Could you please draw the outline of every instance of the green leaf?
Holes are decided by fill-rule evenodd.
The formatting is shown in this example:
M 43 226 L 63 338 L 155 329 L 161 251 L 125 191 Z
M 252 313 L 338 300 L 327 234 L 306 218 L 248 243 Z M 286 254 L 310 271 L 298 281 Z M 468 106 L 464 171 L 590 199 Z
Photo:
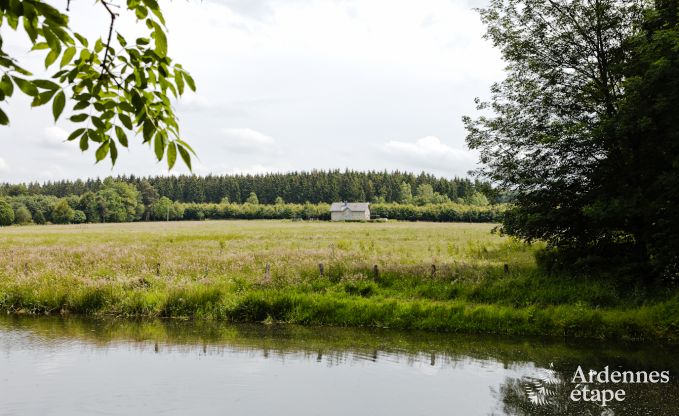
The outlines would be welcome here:
M 9 119 L 5 112 L 1 109 L 0 110 L 0 125 L 5 125 L 5 126 L 9 124 Z
M 47 68 L 55 62 L 59 55 L 59 52 L 55 51 L 56 50 L 51 50 L 47 55 L 45 59 L 45 68 Z
M 118 117 L 125 127 L 129 130 L 133 130 L 133 126 L 131 121 L 129 117 L 125 114 L 119 114 Z
M 165 148 L 165 143 L 164 136 L 160 133 L 162 132 L 158 132 L 155 136 L 154 141 L 154 150 L 158 161 L 162 160 L 164 154 Z
M 74 33 L 74 35 L 78 40 L 84 47 L 88 47 L 88 40 L 84 37 L 81 35 L 77 33 Z
M 142 0 L 145 5 L 156 15 L 163 24 L 165 24 L 165 23 L 161 13 L 160 15 L 160 8 L 156 0 Z
M 116 135 L 118 140 L 122 146 L 127 147 L 128 147 L 128 142 L 127 137 L 125 132 L 121 127 L 117 126 L 115 128 Z
M 146 7 L 141 6 L 136 8 L 135 13 L 136 17 L 140 20 L 143 20 L 148 15 L 148 11 Z
M 77 114 L 70 117 L 69 120 L 73 122 L 82 122 L 86 120 L 89 116 L 85 113 L 79 113 L 81 114 Z
M 63 91 L 60 91 L 55 97 L 53 103 L 52 110 L 55 121 L 56 122 L 63 111 L 65 104 L 65 95 Z
M 175 68 L 174 75 L 175 83 L 177 87 L 179 95 L 183 95 L 185 85 L 184 80 L 180 71 L 176 69 Z
M 148 120 L 144 122 L 143 127 L 143 133 L 144 143 L 145 143 L 151 140 L 154 129 L 154 128 L 153 124 L 149 121 Z
M 178 150 L 182 159 L 189 169 L 190 170 L 192 170 L 191 163 L 191 157 L 189 153 L 183 146 L 179 145 Z
M 10 26 L 11 27 L 15 30 L 17 29 L 19 20 L 17 15 L 12 13 L 6 16 L 8 23 Z
M 87 61 L 93 56 L 88 49 L 82 49 L 80 53 L 79 58 L 83 61 Z
M 14 89 L 13 84 L 10 78 L 7 74 L 4 74 L 0 80 L 0 88 L 7 97 L 8 97 L 12 96 L 13 92 Z
M 85 128 L 79 128 L 74 131 L 68 136 L 67 141 L 72 141 L 74 140 L 83 134 L 86 130 Z
M 183 71 L 182 70 L 182 74 L 184 79 L 191 90 L 195 92 L 196 90 L 196 88 L 195 83 L 193 79 L 187 72 Z
M 70 63 L 76 52 L 76 51 L 75 47 L 71 46 L 69 47 L 68 47 L 64 53 L 60 62 L 60 67 L 62 68 Z
M 182 146 L 190 152 L 190 153 L 195 155 L 196 154 L 192 147 L 187 143 L 180 139 L 177 139 L 176 142 L 180 145 Z
M 45 104 L 50 101 L 56 92 L 58 90 L 48 90 L 38 94 L 34 99 L 31 105 L 33 107 L 40 106 Z
M 108 140 L 104 142 L 97 148 L 97 149 L 95 153 L 96 162 L 98 162 L 104 159 L 109 152 L 109 142 Z
M 58 55 L 61 50 L 61 43 L 58 38 L 51 30 L 48 26 L 43 25 L 42 32 L 43 30 L 43 35 L 50 49 Z
M 79 101 L 73 108 L 73 110 L 81 110 L 86 108 L 90 106 L 90 105 L 89 101 L 85 100 L 83 101 Z
M 118 153 L 115 141 L 111 140 L 110 143 L 110 155 L 112 163 L 112 165 L 115 165 L 118 155 Z
M 127 45 L 127 41 L 125 39 L 120 33 L 116 32 L 117 39 L 121 46 L 124 47 Z
M 10 26 L 11 27 L 15 30 L 17 29 L 19 21 L 18 15 L 14 13 L 10 13 L 6 15 L 7 21 Z
M 168 170 L 171 170 L 175 164 L 177 155 L 176 143 L 172 142 L 168 144 L 167 155 Z
M 42 89 L 49 90 L 57 90 L 60 88 L 59 85 L 51 81 L 47 80 L 39 79 L 37 79 L 32 81 L 35 86 Z
M 68 25 L 68 16 L 61 13 L 56 9 L 48 4 L 47 3 L 34 1 L 32 4 L 37 10 L 41 14 L 45 17 L 45 21 L 53 25 L 59 25 L 64 26 Z
M 35 43 L 31 49 L 32 51 L 37 50 L 41 50 L 48 49 L 49 47 L 49 45 L 47 43 L 43 42 L 37 42 L 39 43 Z
M 15 76 L 11 76 L 14 82 L 22 92 L 32 97 L 38 95 L 38 90 L 33 83 L 24 79 Z
M 90 141 L 101 143 L 107 140 L 95 130 L 89 129 L 88 128 L 87 135 Z
M 88 135 L 86 134 L 84 134 L 80 139 L 79 146 L 81 150 L 82 151 L 86 151 L 89 147 L 88 139 Z
M 101 120 L 101 118 L 95 116 L 91 116 L 91 121 L 97 129 L 102 130 L 106 130 L 106 127 L 104 121 Z
M 157 22 L 153 22 L 154 30 L 154 37 L 156 46 L 155 51 L 161 58 L 167 56 L 167 39 L 165 34 L 161 26 Z
M 37 33 L 37 18 L 35 21 L 24 15 L 23 20 L 24 30 L 25 30 L 31 41 L 31 42 L 35 42 L 37 38 L 38 34 Z

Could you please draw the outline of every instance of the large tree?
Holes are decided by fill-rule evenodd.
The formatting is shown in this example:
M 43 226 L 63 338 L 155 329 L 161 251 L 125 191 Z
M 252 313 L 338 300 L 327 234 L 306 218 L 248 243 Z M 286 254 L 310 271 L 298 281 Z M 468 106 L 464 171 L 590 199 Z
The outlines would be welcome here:
M 632 237 L 638 256 L 649 261 L 663 277 L 675 280 L 679 279 L 679 162 L 679 0 L 658 0 L 646 12 L 641 31 L 628 42 L 631 50 L 624 69 L 624 95 L 619 104 L 618 111 L 603 124 L 603 142 L 607 156 L 597 167 L 592 176 L 595 189 L 594 201 L 586 208 L 610 229 L 623 230 Z
M 482 166 L 478 172 L 515 195 L 515 207 L 509 211 L 503 226 L 505 232 L 529 240 L 542 239 L 561 247 L 587 246 L 615 238 L 601 222 L 585 208 L 590 205 L 596 193 L 592 174 L 610 154 L 602 136 L 602 122 L 617 114 L 623 92 L 623 68 L 629 53 L 628 41 L 640 25 L 642 8 L 639 1 L 604 0 L 493 0 L 489 7 L 480 11 L 482 19 L 488 28 L 486 35 L 501 52 L 506 63 L 506 79 L 492 86 L 490 102 L 477 101 L 482 115 L 474 119 L 465 116 L 468 147 L 480 150 Z
M 477 119 L 465 118 L 469 147 L 480 150 L 483 167 L 480 172 L 516 195 L 515 206 L 507 213 L 503 230 L 527 240 L 540 239 L 577 256 L 600 253 L 643 265 L 650 265 L 666 276 L 679 276 L 679 219 L 676 208 L 679 201 L 679 135 L 677 127 L 679 100 L 679 33 L 677 0 L 658 0 L 654 2 L 599 0 L 496 0 L 480 13 L 488 28 L 487 36 L 500 48 L 507 63 L 507 79 L 493 86 L 490 103 L 479 103 L 479 110 L 491 110 Z
M 61 116 L 67 103 L 71 103 L 73 112 L 69 120 L 82 126 L 73 130 L 67 140 L 78 140 L 82 151 L 86 151 L 92 145 L 96 146 L 95 155 L 97 162 L 107 157 L 114 163 L 118 156 L 118 146 L 128 147 L 128 134 L 141 134 L 143 142 L 152 145 L 157 160 L 165 158 L 170 169 L 174 166 L 178 154 L 190 168 L 192 149 L 182 140 L 170 98 L 184 94 L 185 86 L 195 91 L 194 81 L 180 64 L 175 64 L 167 53 L 168 47 L 163 14 L 156 0 L 128 0 L 122 9 L 104 0 L 96 0 L 94 7 L 102 7 L 108 14 L 111 23 L 102 29 L 103 37 L 89 40 L 84 36 L 71 30 L 68 16 L 44 1 L 36 0 L 0 0 L 0 30 L 24 31 L 32 45 L 32 50 L 45 51 L 45 68 L 59 67 L 50 79 L 39 79 L 4 49 L 0 33 L 0 103 L 18 91 L 32 98 L 32 107 L 51 103 L 55 121 Z M 148 34 L 131 40 L 114 30 L 118 13 L 132 13 L 146 28 Z M 5 108 L 0 107 L 0 125 L 8 125 L 10 121 Z M 67 12 L 71 6 L 68 0 L 64 4 Z

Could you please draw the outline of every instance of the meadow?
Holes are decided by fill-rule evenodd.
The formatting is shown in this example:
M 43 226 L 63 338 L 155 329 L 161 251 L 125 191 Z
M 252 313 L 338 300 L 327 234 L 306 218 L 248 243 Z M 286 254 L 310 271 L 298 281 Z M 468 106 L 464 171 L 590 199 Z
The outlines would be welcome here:
M 13 314 L 75 314 L 126 317 L 158 317 L 269 323 L 278 322 L 319 325 L 381 327 L 442 331 L 608 338 L 679 340 L 679 296 L 674 289 L 653 290 L 638 286 L 630 287 L 610 278 L 550 274 L 538 268 L 534 256 L 541 244 L 528 245 L 490 232 L 494 224 L 403 222 L 369 223 L 335 223 L 320 221 L 259 220 L 255 221 L 200 221 L 3 227 L 0 233 L 0 309 Z

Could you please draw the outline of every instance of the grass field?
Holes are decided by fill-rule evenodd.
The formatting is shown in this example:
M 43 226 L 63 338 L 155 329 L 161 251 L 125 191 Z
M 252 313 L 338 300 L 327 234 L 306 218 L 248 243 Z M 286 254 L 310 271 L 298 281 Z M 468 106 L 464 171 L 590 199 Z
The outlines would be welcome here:
M 608 338 L 660 339 L 679 340 L 679 296 L 672 290 L 651 293 L 641 287 L 623 290 L 615 281 L 583 277 L 549 276 L 538 270 L 533 257 L 539 246 L 530 246 L 491 233 L 492 224 L 439 223 L 347 223 L 268 221 L 208 221 L 188 222 L 7 227 L 0 230 L 0 309 L 16 313 L 50 314 L 69 313 L 129 316 L 174 317 L 350 326 L 374 326 L 449 331 L 563 335 Z

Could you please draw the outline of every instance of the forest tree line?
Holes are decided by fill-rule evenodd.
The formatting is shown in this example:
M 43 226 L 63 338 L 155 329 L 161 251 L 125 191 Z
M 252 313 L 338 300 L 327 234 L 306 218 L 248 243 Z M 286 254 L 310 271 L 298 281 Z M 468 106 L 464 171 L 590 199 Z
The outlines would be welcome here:
M 306 178 L 295 182 L 307 185 L 312 182 L 307 174 L 238 176 L 235 185 L 237 191 L 230 199 L 229 189 L 210 193 L 210 199 L 206 201 L 205 192 L 212 180 L 228 182 L 235 177 L 221 176 L 204 177 L 190 176 L 151 178 L 122 177 L 91 180 L 64 181 L 42 184 L 4 184 L 0 189 L 0 225 L 20 224 L 129 222 L 133 221 L 225 219 L 330 219 L 329 202 L 321 200 L 299 202 L 299 197 L 287 202 L 281 195 L 289 195 L 283 192 L 272 194 L 265 185 L 275 178 Z M 499 220 L 503 206 L 491 205 L 487 194 L 492 195 L 492 188 L 463 179 L 445 180 L 426 175 L 392 174 L 396 179 L 410 178 L 416 186 L 414 190 L 410 182 L 402 180 L 389 196 L 389 202 L 383 195 L 373 196 L 371 209 L 374 217 L 408 220 L 485 222 Z M 372 183 L 368 174 L 352 173 L 350 181 L 360 178 L 368 178 L 367 183 Z M 202 197 L 186 197 L 196 189 L 201 189 Z M 363 198 L 339 198 L 335 199 L 365 201 Z M 248 193 L 244 199 L 240 193 L 248 189 Z M 255 182 L 258 186 L 248 185 L 248 180 Z M 424 182 L 426 178 L 433 179 L 432 183 Z M 386 189 L 384 181 L 379 189 Z M 340 193 L 349 197 L 353 193 Z M 262 197 L 254 190 L 260 190 Z M 346 177 L 337 182 L 346 181 Z
M 411 203 L 421 185 L 430 185 L 434 194 L 438 194 L 439 202 L 473 203 L 472 199 L 481 194 L 491 202 L 500 202 L 501 198 L 488 182 L 474 181 L 464 178 L 441 178 L 424 172 L 418 175 L 400 171 L 388 172 L 367 171 L 369 172 L 331 170 L 323 171 L 260 174 L 256 175 L 215 175 L 201 176 L 191 175 L 144 177 L 130 176 L 120 176 L 110 179 L 134 185 L 143 192 L 142 187 L 149 185 L 161 196 L 177 202 L 210 203 L 226 202 L 245 203 L 253 191 L 257 196 L 259 204 L 274 204 L 279 197 L 288 203 L 330 203 L 340 201 L 350 201 Z M 5 183 L 0 185 L 0 195 L 12 196 L 23 195 L 49 195 L 59 197 L 74 195 L 80 196 L 88 192 L 97 193 L 105 187 L 104 180 L 98 179 L 52 181 L 44 183 L 33 182 L 24 184 L 13 184 Z

